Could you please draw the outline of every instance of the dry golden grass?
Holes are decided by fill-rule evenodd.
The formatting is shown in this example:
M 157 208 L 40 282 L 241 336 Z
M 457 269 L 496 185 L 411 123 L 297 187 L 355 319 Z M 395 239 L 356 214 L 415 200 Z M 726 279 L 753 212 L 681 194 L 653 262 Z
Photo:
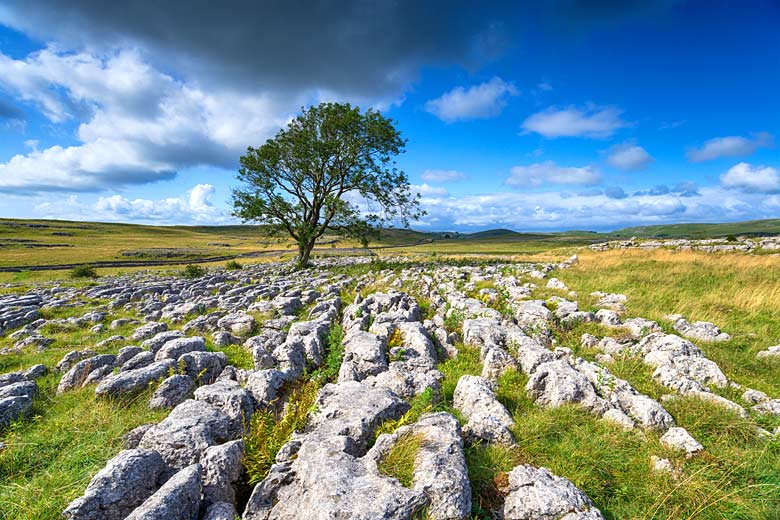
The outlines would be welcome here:
M 691 321 L 711 321 L 733 337 L 731 341 L 713 344 L 698 343 L 707 355 L 719 364 L 726 374 L 737 382 L 769 392 L 773 395 L 780 395 L 780 379 L 777 375 L 780 362 L 756 359 L 756 353 L 780 342 L 780 255 L 715 254 L 702 252 L 659 250 L 618 250 L 599 253 L 588 252 L 581 254 L 579 265 L 555 274 L 580 295 L 580 303 L 586 305 L 593 300 L 587 296 L 592 291 L 624 293 L 629 297 L 627 307 L 629 316 L 640 316 L 656 320 L 664 326 L 672 326 L 663 316 L 674 313 L 681 314 Z

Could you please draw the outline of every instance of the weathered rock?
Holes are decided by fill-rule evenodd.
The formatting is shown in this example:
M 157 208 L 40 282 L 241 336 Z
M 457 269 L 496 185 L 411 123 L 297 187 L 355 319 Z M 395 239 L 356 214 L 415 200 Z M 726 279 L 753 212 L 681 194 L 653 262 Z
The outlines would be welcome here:
M 171 477 L 164 485 L 128 516 L 126 520 L 197 520 L 201 502 L 201 466 L 196 463 L 181 470 Z
M 222 352 L 193 351 L 181 355 L 178 359 L 178 363 L 183 366 L 186 374 L 199 384 L 209 384 L 213 383 L 225 367 L 227 363 L 227 356 Z
M 250 423 L 255 406 L 251 393 L 237 382 L 232 380 L 224 379 L 209 385 L 202 386 L 195 391 L 195 399 L 206 402 L 225 413 L 229 420 L 228 429 L 228 438 L 240 438 L 244 433 L 245 429 Z
M 155 423 L 149 423 L 147 424 L 141 425 L 131 430 L 122 436 L 123 446 L 126 449 L 133 449 L 137 448 L 140 441 L 143 436 Z
M 698 321 L 690 324 L 686 319 L 680 317 L 675 321 L 673 326 L 675 330 L 684 336 L 690 338 L 697 340 L 714 342 L 727 341 L 731 339 L 730 335 L 721 331 L 717 326 L 710 322 Z
M 120 349 L 116 355 L 115 366 L 121 366 L 128 361 L 138 354 L 144 351 L 142 348 L 137 346 L 128 346 Z
M 600 415 L 606 411 L 609 407 L 605 400 L 598 396 L 593 386 L 585 377 L 572 367 L 566 359 L 560 359 L 539 365 L 526 384 L 526 392 L 538 405 L 556 407 L 565 404 L 579 404 L 596 414 Z
M 553 474 L 546 468 L 535 468 L 529 465 L 521 465 L 513 469 L 508 476 L 508 486 L 500 491 L 508 494 L 503 507 L 503 519 L 510 520 L 591 520 L 603 519 L 602 515 L 590 499 L 569 481 Z
M 233 504 L 225 502 L 219 502 L 211 505 L 207 509 L 203 520 L 235 520 L 239 515 Z
M 281 371 L 273 369 L 255 371 L 249 374 L 245 387 L 251 394 L 255 401 L 257 407 L 269 407 L 278 396 L 279 391 L 287 380 L 286 376 Z
M 149 351 L 142 351 L 134 356 L 130 359 L 120 366 L 119 371 L 124 372 L 147 366 L 154 362 L 154 354 Z
M 427 511 L 428 517 L 434 520 L 464 519 L 469 517 L 471 510 L 471 490 L 463 447 L 460 428 L 454 416 L 444 412 L 422 415 L 416 424 L 399 429 L 396 433 L 397 437 L 409 434 L 420 436 L 422 440 L 414 462 L 413 489 L 423 493 L 430 501 Z
M 188 400 L 175 407 L 168 417 L 148 430 L 143 436 L 139 444 L 140 448 L 153 449 L 160 453 L 168 466 L 175 469 L 181 469 L 198 462 L 206 448 L 216 445 L 228 440 L 228 429 L 229 421 L 227 415 L 222 411 L 205 402 L 193 400 Z
M 84 494 L 69 504 L 63 513 L 64 517 L 70 520 L 123 520 L 135 509 L 154 493 L 162 483 L 165 465 L 160 455 L 153 450 L 131 449 L 121 452 L 113 458 L 93 477 Z
M 242 460 L 244 453 L 244 440 L 236 440 L 220 445 L 207 448 L 201 458 L 203 489 L 203 499 L 206 506 L 221 502 L 226 502 L 234 505 L 236 500 L 235 491 L 233 485 L 237 482 L 243 471 Z
M 361 381 L 369 376 L 380 374 L 388 369 L 387 349 L 385 343 L 375 335 L 364 331 L 359 331 L 350 334 L 343 340 L 344 350 L 344 356 L 338 378 L 339 382 L 352 380 Z
M 425 506 L 429 499 L 422 493 L 407 489 L 394 480 L 380 475 L 374 464 L 357 458 L 365 453 L 366 444 L 376 427 L 384 421 L 399 417 L 408 409 L 409 405 L 385 389 L 376 389 L 359 382 L 348 381 L 324 386 L 316 402 L 317 411 L 312 417 L 304 440 L 290 441 L 298 447 L 294 458 L 288 455 L 284 461 L 274 465 L 265 480 L 256 486 L 244 512 L 244 520 L 276 518 L 317 519 L 349 518 L 358 520 L 389 519 L 407 519 Z
M 62 372 L 66 372 L 71 369 L 74 364 L 79 361 L 86 358 L 95 356 L 97 354 L 91 350 L 83 350 L 81 351 L 72 351 L 68 353 L 55 365 L 55 369 Z
M 142 391 L 147 388 L 152 383 L 162 379 L 168 375 L 169 371 L 175 368 L 175 361 L 168 359 L 164 360 L 158 361 L 144 367 L 111 375 L 102 380 L 95 390 L 97 395 L 108 396 L 114 396 L 130 394 Z
M 242 312 L 237 312 L 235 313 L 227 314 L 218 320 L 217 324 L 220 328 L 228 331 L 237 336 L 246 336 L 251 333 L 255 325 L 255 320 L 253 316 Z
M 170 330 L 157 333 L 152 337 L 144 341 L 141 345 L 142 348 L 156 354 L 157 351 L 166 343 L 174 339 L 186 337 L 183 331 L 177 330 Z
M 162 381 L 151 397 L 148 406 L 152 409 L 171 409 L 191 397 L 195 386 L 192 378 L 187 375 L 181 375 L 177 374 L 169 377 Z
M 167 331 L 168 327 L 166 323 L 162 322 L 149 322 L 137 328 L 129 338 L 133 341 L 142 341 L 152 337 L 161 332 Z
M 164 359 L 171 359 L 176 360 L 184 354 L 196 351 L 206 351 L 205 338 L 198 336 L 193 337 L 186 337 L 174 339 L 167 342 L 159 349 L 155 355 L 155 360 L 160 361 Z
M 38 386 L 34 381 L 24 380 L 17 382 L 2 386 L 0 386 L 0 399 L 8 397 L 21 396 L 25 396 L 32 399 L 38 392 Z
M 513 436 L 511 432 L 514 422 L 511 415 L 496 397 L 489 382 L 483 378 L 470 375 L 463 375 L 459 380 L 453 395 L 453 406 L 469 421 L 463 428 L 464 434 L 469 442 L 476 442 L 483 441 L 508 445 L 514 444 Z
M 688 458 L 704 450 L 704 447 L 690 435 L 686 429 L 681 427 L 673 427 L 668 430 L 660 439 L 661 444 L 673 449 L 679 450 L 685 453 Z
M 114 355 L 98 355 L 78 362 L 62 377 L 58 385 L 57 392 L 58 395 L 64 392 L 72 389 L 81 387 L 89 374 L 94 370 L 104 366 L 113 366 L 116 359 Z
M 0 430 L 4 429 L 17 419 L 25 417 L 29 414 L 32 407 L 32 399 L 25 395 L 20 396 L 11 396 L 0 398 Z

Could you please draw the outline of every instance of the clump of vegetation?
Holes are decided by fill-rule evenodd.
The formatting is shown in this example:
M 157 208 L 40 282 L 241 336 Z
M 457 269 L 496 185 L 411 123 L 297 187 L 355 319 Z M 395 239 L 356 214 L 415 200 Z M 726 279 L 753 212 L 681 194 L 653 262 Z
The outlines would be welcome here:
M 95 279 L 99 276 L 95 268 L 89 265 L 80 265 L 72 268 L 69 274 L 70 278 L 75 279 Z
M 181 276 L 187 278 L 193 279 L 202 277 L 206 274 L 206 270 L 203 267 L 191 264 L 187 264 L 181 272 Z
M 377 465 L 379 472 L 384 475 L 398 480 L 405 488 L 411 488 L 413 481 L 414 462 L 423 440 L 419 434 L 407 433 L 400 436 L 390 451 Z
M 422 393 L 415 397 L 410 402 L 411 408 L 400 418 L 396 420 L 386 421 L 377 428 L 374 433 L 374 442 L 382 433 L 391 433 L 402 426 L 415 423 L 423 414 L 434 411 L 436 405 L 433 391 L 430 387 L 425 389 Z
M 729 242 L 736 242 L 738 241 L 735 235 L 731 234 L 730 234 L 726 237 L 726 241 Z
M 320 385 L 310 379 L 291 392 L 282 416 L 272 409 L 257 411 L 252 417 L 249 432 L 245 437 L 246 450 L 244 463 L 251 485 L 262 481 L 267 475 L 276 458 L 277 454 L 284 444 L 288 442 L 293 432 L 302 432 L 307 423 L 309 415 L 314 406 Z
M 445 375 L 441 385 L 442 398 L 448 403 L 451 403 L 456 385 L 461 376 L 468 374 L 471 375 L 480 375 L 482 371 L 482 364 L 479 355 L 479 349 L 469 345 L 457 345 L 458 355 L 443 362 L 437 368 Z
M 239 262 L 235 260 L 230 260 L 232 261 L 227 262 L 225 266 L 226 271 L 227 270 L 239 270 L 243 269 L 243 265 L 239 263 Z
M 459 333 L 461 332 L 464 319 L 464 316 L 462 312 L 458 310 L 453 310 L 447 312 L 444 321 L 444 326 L 448 333 L 452 333 L 454 332 Z
M 344 353 L 343 340 L 344 332 L 342 326 L 338 324 L 332 324 L 325 341 L 327 354 L 323 365 L 316 371 L 312 375 L 311 379 L 321 384 L 334 381 L 338 375 L 343 359 Z
M 395 328 L 392 333 L 388 339 L 387 344 L 388 348 L 399 347 L 403 345 L 403 335 L 400 329 Z

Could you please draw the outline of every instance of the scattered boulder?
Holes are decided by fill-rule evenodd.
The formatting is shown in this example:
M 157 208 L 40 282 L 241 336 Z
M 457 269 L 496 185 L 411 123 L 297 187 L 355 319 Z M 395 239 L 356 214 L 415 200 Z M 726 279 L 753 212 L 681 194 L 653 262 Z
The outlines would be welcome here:
M 64 517 L 70 520 L 123 520 L 155 492 L 164 480 L 163 476 L 165 465 L 161 456 L 153 450 L 139 449 L 130 449 L 121 452 L 109 461 L 91 480 L 84 494 L 70 503 L 63 513 Z

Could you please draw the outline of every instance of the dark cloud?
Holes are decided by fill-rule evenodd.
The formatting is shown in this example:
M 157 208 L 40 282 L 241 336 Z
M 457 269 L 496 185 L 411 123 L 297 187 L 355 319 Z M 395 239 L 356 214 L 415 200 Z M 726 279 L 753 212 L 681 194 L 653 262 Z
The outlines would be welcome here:
M 376 2 L 356 0 L 307 2 L 278 0 L 260 2 L 247 0 L 230 2 L 162 0 L 158 1 L 130 0 L 115 6 L 89 0 L 53 0 L 46 2 L 10 0 L 0 21 L 47 41 L 53 39 L 75 47 L 106 48 L 131 45 L 145 49 L 152 61 L 201 81 L 253 88 L 321 89 L 359 96 L 395 94 L 414 76 L 421 65 L 432 63 L 453 63 L 465 66 L 495 56 L 511 34 L 511 11 L 497 5 L 488 10 L 470 2 L 422 2 L 411 0 Z

